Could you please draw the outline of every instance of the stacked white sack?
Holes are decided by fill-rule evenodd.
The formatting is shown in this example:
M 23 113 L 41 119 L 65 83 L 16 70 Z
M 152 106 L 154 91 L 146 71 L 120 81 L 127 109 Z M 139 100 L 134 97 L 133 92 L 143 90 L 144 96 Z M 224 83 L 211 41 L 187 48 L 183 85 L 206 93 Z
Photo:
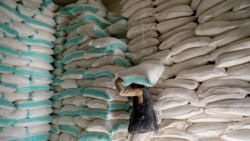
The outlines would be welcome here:
M 57 87 L 62 89 L 57 92 L 52 99 L 56 101 L 54 107 L 53 133 L 50 140 L 56 140 L 60 139 L 69 140 L 121 140 L 127 138 L 128 119 L 129 115 L 127 111 L 130 107 L 127 98 L 119 96 L 113 82 L 114 80 L 114 74 L 118 71 L 123 70 L 131 66 L 130 62 L 126 59 L 124 54 L 127 50 L 127 46 L 123 39 L 126 34 L 126 21 L 120 17 L 116 17 L 115 13 L 107 12 L 101 1 L 90 0 L 90 1 L 79 0 L 75 3 L 63 7 L 58 11 L 59 15 L 67 16 L 70 21 L 68 25 L 58 25 L 59 28 L 64 27 L 63 31 L 67 34 L 63 39 L 65 42 L 58 52 L 58 72 L 62 72 L 62 74 L 58 73 L 57 75 L 60 81 L 54 83 Z M 117 38 L 123 38 L 121 40 Z
M 195 29 L 196 36 L 211 37 L 211 46 L 216 46 L 216 49 L 206 56 L 207 59 L 214 67 L 213 71 L 221 70 L 225 76 L 221 76 L 216 78 L 210 79 L 203 81 L 197 91 L 197 94 L 200 99 L 200 105 L 203 106 L 205 111 L 203 115 L 192 117 L 189 120 L 196 123 L 187 130 L 189 132 L 202 139 L 215 137 L 224 140 L 250 140 L 250 136 L 245 133 L 250 131 L 245 125 L 247 124 L 249 117 L 249 113 L 247 112 L 249 108 L 247 95 L 249 94 L 249 79 L 248 75 L 249 71 L 248 62 L 249 64 L 250 31 L 250 14 L 249 10 L 250 6 L 250 1 L 244 0 L 234 1 L 236 0 L 226 0 L 212 1 L 205 0 L 200 1 L 196 9 L 196 14 L 199 24 Z M 219 126 L 215 127 L 207 126 L 210 122 Z M 182 72 L 178 74 L 181 78 L 183 74 L 187 74 L 188 69 L 186 72 Z M 215 129 L 219 127 L 219 130 Z
M 54 93 L 51 85 L 54 76 L 49 72 L 54 69 L 51 64 L 54 60 L 52 56 L 55 38 L 53 34 L 55 33 L 54 26 L 55 26 L 54 17 L 54 12 L 57 7 L 51 0 L 1 0 L 0 5 L 0 34 L 1 38 L 0 43 L 0 89 L 1 100 L 0 105 L 0 120 L 1 118 L 0 127 L 1 127 L 0 140 L 29 140 L 31 141 L 48 140 L 50 136 L 50 131 L 51 127 L 49 123 L 53 120 L 50 115 L 53 111 L 52 109 L 53 103 L 50 99 Z
M 171 56 L 173 62 L 171 66 L 171 72 L 176 78 L 158 82 L 158 86 L 163 88 L 160 94 L 156 99 L 171 96 L 171 88 L 173 85 L 178 87 L 185 86 L 182 84 L 175 85 L 175 81 L 189 81 L 188 85 L 200 86 L 192 92 L 196 100 L 198 99 L 198 104 L 190 100 L 190 96 L 188 102 L 190 106 L 180 106 L 161 111 L 159 115 L 168 118 L 162 121 L 169 124 L 161 124 L 160 133 L 164 133 L 165 137 L 176 137 L 188 140 L 249 140 L 249 136 L 245 133 L 250 130 L 244 125 L 238 125 L 241 121 L 247 124 L 249 106 L 246 104 L 239 104 L 248 102 L 248 98 L 244 98 L 249 94 L 249 81 L 246 69 L 248 65 L 247 50 L 249 42 L 249 20 L 247 16 L 245 17 L 240 14 L 242 12 L 233 12 L 231 5 L 235 7 L 244 1 L 239 1 L 237 4 L 232 1 L 212 1 L 205 0 L 201 1 L 193 0 L 190 7 L 195 10 L 198 18 L 198 25 L 195 29 L 195 36 L 200 39 L 203 38 L 210 38 L 202 52 L 202 56 L 192 57 L 191 53 L 195 55 L 199 55 L 199 51 L 193 49 L 189 54 L 185 54 L 185 57 L 190 57 L 190 59 L 178 62 L 174 61 L 175 57 Z M 180 89 L 173 91 L 175 95 L 173 99 L 160 103 L 158 100 L 155 106 L 163 108 L 169 106 L 181 105 L 185 103 L 175 101 L 180 99 L 175 97 L 180 93 Z M 171 49 L 171 55 L 173 55 L 177 52 L 184 53 L 186 48 L 189 44 L 180 42 L 181 47 Z M 181 94 L 181 99 L 185 95 L 191 92 L 186 91 Z M 206 52 L 207 47 L 212 47 L 213 51 Z M 240 15 L 245 18 L 240 19 Z M 239 16 L 236 18 L 235 14 Z M 153 91 L 157 92 L 154 88 Z M 194 85 L 195 83 L 200 85 Z
M 66 38 L 67 34 L 64 30 L 69 24 L 71 20 L 72 16 L 68 13 L 64 12 L 62 7 L 61 7 L 56 11 L 55 12 L 55 16 L 56 28 L 55 26 L 56 31 L 55 35 L 56 39 L 54 43 L 55 45 L 54 50 L 54 54 L 53 56 L 55 60 L 54 64 L 53 64 L 55 69 L 51 72 L 54 76 L 54 80 L 52 84 L 54 91 L 55 94 L 61 93 L 63 92 L 63 88 L 59 85 L 61 85 L 61 79 L 63 71 L 63 65 L 61 62 L 63 57 L 62 55 L 64 51 L 64 45 L 66 41 Z M 66 132 L 62 132 L 60 131 L 59 126 L 58 122 L 54 123 L 56 122 L 54 121 L 59 119 L 53 115 L 53 120 L 51 124 L 51 133 L 52 133 L 49 140 L 53 141 L 58 140 L 66 140 L 72 137 L 71 136 Z M 54 100 L 52 97 L 52 99 L 54 103 L 53 107 L 54 109 L 53 110 L 54 112 L 57 108 L 61 108 L 62 106 L 62 101 L 58 100 Z M 66 118 L 62 118 L 60 121 L 61 123 L 65 122 L 69 124 L 70 125 L 73 120 L 72 118 L 68 118 L 68 120 L 66 116 Z M 63 127 L 66 128 L 65 131 L 67 128 L 67 127 Z M 64 128 L 62 127 L 60 127 L 60 128 Z M 70 120 L 72 121 L 67 121 Z
M 207 0 L 157 0 L 152 3 L 156 6 L 153 15 L 159 24 L 155 26 L 160 34 L 158 48 L 157 52 L 136 62 L 137 65 L 143 61 L 154 59 L 159 60 L 169 66 L 171 71 L 165 71 L 162 76 L 158 81 L 156 87 L 150 89 L 152 93 L 155 101 L 154 105 L 159 121 L 160 130 L 153 140 L 197 140 L 212 141 L 225 139 L 228 140 L 249 140 L 249 136 L 246 134 L 247 130 L 248 113 L 242 111 L 248 110 L 248 106 L 238 105 L 234 107 L 221 107 L 211 108 L 208 105 L 218 102 L 223 102 L 232 99 L 236 101 L 230 101 L 224 103 L 236 103 L 242 100 L 246 102 L 245 98 L 249 92 L 248 64 L 249 30 L 249 1 L 245 0 L 238 1 L 228 0 L 211 1 Z M 243 128 L 238 124 L 242 119 L 245 124 Z M 239 125 L 235 128 L 230 127 L 233 125 Z M 204 86 L 208 89 L 201 91 Z M 222 113 L 218 115 L 217 110 Z M 140 1 L 133 1 L 135 4 Z M 127 3 L 132 5 L 132 1 Z M 128 16 L 128 21 L 132 21 Z M 241 135 L 236 135 L 241 132 Z
M 152 0 L 127 0 L 129 1 L 124 1 L 123 0 L 122 5 L 121 15 L 128 19 L 127 36 L 128 40 L 129 38 L 128 47 L 128 53 L 126 53 L 126 55 L 135 65 L 139 64 L 141 59 L 147 56 L 156 52 L 157 52 L 157 45 L 159 44 L 159 40 L 158 38 L 159 36 L 156 29 L 156 21 L 154 15 L 155 11 L 154 7 L 153 2 Z
M 128 18 L 128 33 L 127 35 L 130 40 L 128 44 L 129 53 L 125 54 L 132 60 L 134 64 L 138 64 L 143 66 L 145 62 L 158 62 L 165 64 L 165 70 L 160 77 L 155 87 L 150 89 L 155 102 L 154 103 L 154 108 L 156 112 L 160 129 L 159 134 L 155 134 L 153 140 L 158 140 L 162 139 L 169 140 L 173 138 L 180 139 L 178 138 L 194 139 L 190 135 L 185 132 L 185 128 L 188 126 L 188 122 L 183 120 L 190 116 L 203 112 L 203 108 L 199 108 L 199 100 L 195 93 L 195 89 L 198 87 L 199 83 L 194 81 L 182 79 L 177 80 L 171 79 L 173 75 L 170 71 L 169 65 L 175 63 L 169 59 L 171 59 L 171 47 L 184 40 L 195 37 L 194 29 L 197 25 L 194 21 L 196 17 L 192 16 L 193 12 L 190 6 L 191 0 L 181 1 L 159 1 L 126 1 L 123 6 L 124 12 L 122 15 Z M 171 129 L 175 129 L 175 123 L 182 119 L 182 124 L 186 125 L 175 130 L 168 130 Z M 168 121 L 168 119 L 174 119 L 176 120 L 169 121 L 168 124 L 174 123 L 172 127 L 163 123 Z M 134 10 L 138 11 L 130 16 L 126 14 Z M 153 71 L 149 71 L 148 76 L 158 74 Z M 150 3 L 144 7 L 139 7 L 145 3 Z M 196 44 L 199 44 L 198 39 L 193 39 Z M 151 67 L 150 70 L 151 70 L 156 67 Z M 128 6 L 132 6 L 129 9 Z

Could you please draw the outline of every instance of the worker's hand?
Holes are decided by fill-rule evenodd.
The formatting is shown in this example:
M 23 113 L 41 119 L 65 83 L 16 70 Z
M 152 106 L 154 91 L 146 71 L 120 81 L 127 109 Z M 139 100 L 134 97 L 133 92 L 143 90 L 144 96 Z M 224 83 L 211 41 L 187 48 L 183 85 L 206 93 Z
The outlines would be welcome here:
M 117 83 L 122 83 L 124 81 L 122 79 L 118 77 L 116 80 Z

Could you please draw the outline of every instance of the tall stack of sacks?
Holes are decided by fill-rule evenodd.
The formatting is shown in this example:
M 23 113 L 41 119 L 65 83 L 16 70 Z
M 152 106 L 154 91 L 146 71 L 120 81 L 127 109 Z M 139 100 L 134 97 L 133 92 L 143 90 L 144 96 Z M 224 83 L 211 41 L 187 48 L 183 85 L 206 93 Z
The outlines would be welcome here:
M 63 55 L 62 55 L 65 50 L 64 47 L 65 42 L 66 44 L 66 38 L 67 34 L 64 29 L 68 26 L 72 18 L 72 15 L 63 9 L 67 7 L 68 9 L 68 6 L 65 7 L 60 7 L 55 13 L 56 30 L 55 37 L 56 37 L 53 57 L 54 57 L 55 61 L 53 65 L 54 66 L 54 70 L 52 72 L 53 76 L 54 74 L 54 79 L 52 85 L 54 89 L 54 92 L 55 94 L 62 93 L 64 89 L 61 86 L 61 78 L 64 71 L 62 62 Z M 60 132 L 58 122 L 53 122 L 58 118 L 53 115 L 53 119 L 51 125 L 51 134 L 52 132 L 50 139 L 51 141 L 58 140 L 63 140 L 63 139 L 67 140 L 69 136 L 68 137 L 68 133 L 61 133 L 61 130 Z M 62 101 L 60 100 L 55 100 L 52 98 L 54 103 L 53 107 L 54 109 L 53 110 L 59 109 L 62 108 Z
M 195 89 L 199 86 L 198 82 L 183 79 L 177 80 L 171 78 L 175 75 L 171 73 L 169 65 L 174 64 L 174 63 L 171 59 L 171 48 L 178 43 L 187 39 L 191 39 L 195 37 L 195 33 L 193 29 L 198 25 L 194 22 L 196 17 L 192 16 L 193 12 L 190 6 L 191 1 L 163 1 L 157 0 L 159 1 L 128 1 L 122 5 L 124 10 L 122 15 L 128 18 L 128 33 L 127 35 L 130 40 L 128 44 L 129 53 L 125 54 L 132 60 L 134 64 L 143 64 L 148 61 L 157 60 L 165 65 L 165 69 L 157 83 L 156 87 L 150 88 L 154 101 L 154 108 L 158 118 L 159 125 L 168 126 L 165 124 L 171 118 L 178 114 L 178 119 L 184 119 L 193 114 L 199 113 L 203 110 L 199 107 L 198 108 L 199 100 L 195 93 Z M 173 137 L 192 138 L 192 137 L 184 134 L 184 126 L 178 130 L 167 131 L 167 127 L 164 132 L 162 127 L 161 132 L 156 135 L 154 139 L 160 139 L 159 137 Z M 136 11 L 131 17 L 126 15 L 131 11 L 133 7 Z M 173 110 L 177 111 L 171 115 L 167 115 L 169 110 Z M 150 3 L 141 8 L 139 3 Z M 131 8 L 127 7 L 133 5 Z M 199 39 L 192 39 L 197 41 Z M 189 124 L 186 121 L 185 124 Z M 163 139 L 167 140 L 169 139 L 165 138 Z M 174 125 L 175 120 L 173 120 Z
M 118 14 L 107 12 L 101 1 L 89 0 L 88 1 L 80 0 L 75 3 L 66 6 L 59 10 L 62 15 L 68 15 L 69 23 L 63 30 L 66 34 L 63 46 L 58 53 L 58 59 L 57 66 L 61 69 L 57 75 L 60 80 L 54 82 L 56 86 L 60 88 L 53 98 L 56 102 L 54 106 L 53 133 L 50 140 L 56 140 L 60 139 L 69 140 L 122 140 L 127 138 L 127 132 L 129 115 L 128 111 L 130 107 L 127 98 L 119 96 L 113 82 L 115 77 L 114 74 L 118 71 L 123 70 L 131 66 L 131 63 L 126 59 L 124 54 L 127 50 L 126 39 L 124 39 L 126 23 L 125 19 L 115 16 Z
M 185 119 L 180 118 L 177 107 L 163 112 L 158 115 L 166 115 L 163 113 L 167 113 L 166 117 L 172 120 L 163 120 L 163 121 L 160 127 L 160 133 L 171 133 L 164 136 L 163 140 L 169 137 L 185 138 L 185 140 L 204 140 L 208 141 L 221 140 L 249 140 L 249 135 L 245 133 L 250 131 L 246 125 L 248 124 L 249 116 L 248 112 L 249 108 L 248 103 L 249 99 L 245 97 L 249 94 L 249 82 L 247 70 L 249 61 L 247 55 L 249 44 L 249 13 L 247 1 L 232 1 L 228 0 L 216 1 L 211 2 L 206 0 L 202 1 L 196 0 L 192 0 L 190 7 L 196 12 L 198 20 L 198 26 L 194 28 L 195 36 L 202 37 L 211 38 L 207 47 L 213 47 L 213 51 L 206 52 L 204 48 L 203 55 L 195 58 L 186 53 L 186 57 L 192 57 L 188 61 L 174 62 L 174 57 L 171 57 L 173 62 L 171 66 L 171 73 L 176 78 L 161 82 L 157 85 L 164 87 L 171 87 L 176 81 L 185 80 L 191 81 L 187 84 L 192 84 L 197 83 L 196 87 L 193 92 L 196 98 L 198 97 L 198 102 L 195 109 L 186 116 Z M 158 103 L 157 101 L 157 106 L 165 106 L 177 104 L 174 99 L 168 102 L 170 104 Z M 171 92 L 163 92 L 167 89 L 163 89 L 160 94 L 157 99 L 171 94 Z M 179 107 L 181 111 L 188 109 L 186 105 L 183 108 Z M 174 54 L 177 50 L 173 49 L 170 54 Z M 193 50 L 193 53 L 197 54 L 197 51 Z M 181 95 L 187 95 L 187 91 Z M 193 101 L 188 101 L 193 105 Z M 200 111 L 195 114 L 195 110 Z M 184 85 L 178 84 L 179 87 Z M 179 93 L 176 89 L 174 92 Z M 182 52 L 186 50 L 178 50 Z
M 149 0 L 131 0 L 127 1 L 121 1 L 122 7 L 121 14 L 126 18 L 128 22 L 127 33 L 127 38 L 129 39 L 128 46 L 128 51 L 125 56 L 130 59 L 136 67 L 133 70 L 133 72 L 123 72 L 118 75 L 124 76 L 124 78 L 129 77 L 133 78 L 135 74 L 137 82 L 138 83 L 151 87 L 156 83 L 154 81 L 156 77 L 159 78 L 158 75 L 161 73 L 160 80 L 168 79 L 167 78 L 171 77 L 169 67 L 165 67 L 163 72 L 161 72 L 161 64 L 169 64 L 168 58 L 169 50 L 163 51 L 159 51 L 160 38 L 159 37 L 160 35 L 157 29 L 157 20 L 155 16 L 156 12 L 155 5 L 160 3 L 155 1 Z M 155 63 L 154 60 L 162 60 Z M 129 81 L 125 83 L 128 85 Z M 143 64 L 144 61 L 147 65 Z M 142 78 L 140 80 L 137 78 Z M 151 69 L 154 68 L 154 70 Z
M 197 37 L 195 34 L 194 29 L 197 25 L 195 19 L 194 12 L 191 7 L 191 0 L 177 0 L 161 1 L 159 0 L 154 3 L 156 6 L 156 11 L 155 16 L 158 22 L 157 29 L 160 34 L 160 43 L 158 47 L 159 51 L 153 56 L 162 56 L 160 57 L 155 57 L 166 64 L 169 72 L 164 75 L 168 75 L 162 79 L 158 80 L 157 85 L 150 91 L 155 95 L 154 100 L 155 101 L 154 106 L 159 122 L 159 133 L 154 135 L 154 140 L 195 140 L 198 139 L 187 133 L 186 128 L 191 124 L 186 120 L 191 116 L 201 113 L 204 109 L 199 106 L 199 100 L 195 91 L 199 85 L 199 83 L 195 81 L 186 79 L 175 79 L 176 71 L 181 71 L 183 67 L 187 67 L 191 68 L 195 66 L 199 66 L 204 64 L 208 61 L 190 61 L 191 58 L 197 59 L 202 58 L 201 55 L 205 55 L 206 51 L 204 51 L 211 39 L 204 37 Z M 213 50 L 212 48 L 207 51 Z
M 157 46 L 159 43 L 159 38 L 158 40 L 159 35 L 157 32 L 156 24 L 157 26 L 156 20 L 154 16 L 155 11 L 154 7 L 153 2 L 152 0 L 131 0 L 127 1 L 123 1 L 122 4 L 122 8 L 121 13 L 126 19 L 127 17 L 128 24 L 127 31 L 127 38 L 129 39 L 128 46 L 128 53 L 126 53 L 126 56 L 136 65 L 140 63 L 142 59 L 143 58 L 157 52 Z
M 52 56 L 55 38 L 53 34 L 55 33 L 54 26 L 55 26 L 54 17 L 54 12 L 58 7 L 50 0 L 2 0 L 0 3 L 0 13 L 1 17 L 0 22 L 0 34 L 1 38 L 0 43 L 0 89 L 1 98 L 0 123 L 1 131 L 0 136 L 0 140 L 48 140 L 50 136 L 50 122 L 53 120 L 51 116 L 53 103 L 50 99 L 54 93 L 53 89 L 50 85 L 53 80 L 53 75 L 49 72 L 54 69 L 51 64 L 54 60 Z
M 194 123 L 193 125 L 188 128 L 188 132 L 202 139 L 211 138 L 217 138 L 223 140 L 249 140 L 250 136 L 245 133 L 249 132 L 249 128 L 245 126 L 249 123 L 249 106 L 248 104 L 250 99 L 246 96 L 249 94 L 249 80 L 248 76 L 249 68 L 248 66 L 249 62 L 250 32 L 250 22 L 249 15 L 250 1 L 240 0 L 241 1 L 229 0 L 209 1 L 205 0 L 197 3 L 196 14 L 199 24 L 195 29 L 196 36 L 209 37 L 212 39 L 210 45 L 212 46 L 216 46 L 216 49 L 207 55 L 206 57 L 210 64 L 214 66 L 210 69 L 215 73 L 209 75 L 208 73 L 205 75 L 201 73 L 196 73 L 203 71 L 202 67 L 184 71 L 177 75 L 177 79 L 183 77 L 201 82 L 200 86 L 196 92 L 200 100 L 200 106 L 204 107 L 204 113 L 190 118 L 189 120 Z M 195 77 L 191 74 L 196 74 Z
M 150 89 L 153 95 L 155 101 L 154 106 L 159 122 L 160 129 L 158 134 L 155 134 L 153 140 L 207 140 L 205 141 L 217 140 L 249 140 L 248 131 L 248 112 L 243 112 L 249 109 L 248 104 L 236 104 L 239 103 L 246 103 L 249 98 L 245 98 L 249 91 L 248 67 L 249 27 L 249 1 L 245 0 L 236 1 L 230 0 L 213 1 L 203 0 L 156 0 L 152 3 L 155 5 L 155 11 L 153 15 L 158 23 L 156 28 L 160 34 L 159 37 L 160 42 L 156 53 L 140 60 L 136 64 L 140 63 L 143 61 L 154 59 L 159 60 L 167 65 L 170 70 L 163 73 L 162 79 L 158 80 L 156 87 Z M 139 2 L 133 0 L 133 4 Z M 206 89 L 202 90 L 204 86 Z

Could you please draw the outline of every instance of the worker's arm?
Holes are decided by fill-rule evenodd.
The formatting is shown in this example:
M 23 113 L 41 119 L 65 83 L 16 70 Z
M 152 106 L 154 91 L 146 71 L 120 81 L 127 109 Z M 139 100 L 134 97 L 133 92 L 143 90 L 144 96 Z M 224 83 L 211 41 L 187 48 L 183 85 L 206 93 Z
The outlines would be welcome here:
M 119 95 L 124 96 L 137 96 L 138 100 L 138 101 L 141 105 L 143 102 L 143 92 L 142 90 L 138 88 L 134 88 L 134 89 L 130 87 L 125 87 L 121 84 L 122 80 L 118 78 L 115 82 L 115 85 L 119 93 Z

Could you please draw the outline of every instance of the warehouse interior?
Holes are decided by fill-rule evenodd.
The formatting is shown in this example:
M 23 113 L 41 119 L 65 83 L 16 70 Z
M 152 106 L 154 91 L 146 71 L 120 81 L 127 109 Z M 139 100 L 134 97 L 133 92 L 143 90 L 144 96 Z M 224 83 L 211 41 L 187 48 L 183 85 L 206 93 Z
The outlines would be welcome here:
M 108 0 L 0 0 L 0 121 L 0 141 L 121 141 L 250 141 L 250 15 L 250 0 Z M 133 83 L 143 85 L 150 93 L 150 97 L 158 128 L 146 132 L 152 132 L 151 136 L 146 139 L 133 140 L 129 130 L 135 101 L 140 101 L 138 96 L 128 97 L 119 95 L 119 90 L 115 84 L 117 78 L 121 78 L 123 87 L 130 87 Z

